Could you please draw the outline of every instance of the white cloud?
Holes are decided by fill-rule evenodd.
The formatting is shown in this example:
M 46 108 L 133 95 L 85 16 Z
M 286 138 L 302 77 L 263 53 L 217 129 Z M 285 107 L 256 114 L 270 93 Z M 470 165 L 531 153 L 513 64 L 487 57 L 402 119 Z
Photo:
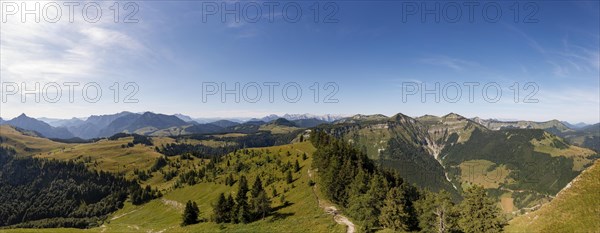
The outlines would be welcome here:
M 434 57 L 423 58 L 419 60 L 420 62 L 433 65 L 443 66 L 457 71 L 461 71 L 469 67 L 475 67 L 480 65 L 478 63 L 450 57 L 444 56 L 432 56 Z
M 79 81 L 96 77 L 100 74 L 110 72 L 110 68 L 117 62 L 123 61 L 133 56 L 140 57 L 148 53 L 148 48 L 135 38 L 134 31 L 125 29 L 136 29 L 130 25 L 115 22 L 108 10 L 108 6 L 102 6 L 105 11 L 104 17 L 98 23 L 88 23 L 79 15 L 75 14 L 74 22 L 70 23 L 66 15 L 57 23 L 46 22 L 42 19 L 40 23 L 33 22 L 33 16 L 23 23 L 18 14 L 13 17 L 9 17 L 6 23 L 2 23 L 0 41 L 1 39 L 1 61 L 0 72 L 2 72 L 3 81 L 30 82 L 35 81 Z

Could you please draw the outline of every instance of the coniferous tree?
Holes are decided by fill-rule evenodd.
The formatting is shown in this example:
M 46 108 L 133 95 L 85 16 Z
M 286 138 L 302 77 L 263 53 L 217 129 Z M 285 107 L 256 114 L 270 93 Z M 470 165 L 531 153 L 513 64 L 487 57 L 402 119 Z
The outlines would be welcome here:
M 285 205 L 284 206 L 288 204 L 288 202 L 285 197 L 285 194 L 282 193 L 280 197 L 280 201 L 281 205 Z
M 388 188 L 388 186 L 387 182 L 382 175 L 378 174 L 375 174 L 371 180 L 369 186 L 369 191 L 366 193 L 374 199 L 373 203 L 375 204 L 375 208 L 379 211 L 383 205 L 384 200 L 385 200 Z
M 221 193 L 217 202 L 214 206 L 213 209 L 213 218 L 216 223 L 220 223 L 229 222 L 228 218 L 230 213 L 228 212 L 227 207 L 227 200 L 225 197 L 224 193 Z
M 266 193 L 264 190 L 261 190 L 257 196 L 253 198 L 253 213 L 256 218 L 260 218 L 262 219 L 271 212 L 271 202 Z
M 484 188 L 476 185 L 467 189 L 464 195 L 464 199 L 459 206 L 460 214 L 459 225 L 462 231 L 466 233 L 485 232 L 501 232 L 505 224 L 505 220 L 501 218 L 500 211 L 493 199 L 488 197 Z
M 419 226 L 423 231 L 432 232 L 454 232 L 458 231 L 458 227 L 457 223 L 458 219 L 458 213 L 454 205 L 451 200 L 450 194 L 443 190 L 438 194 L 427 191 L 423 192 L 421 199 L 417 201 L 416 205 L 419 222 Z
M 406 200 L 403 193 L 399 187 L 392 187 L 388 192 L 383 206 L 381 210 L 381 214 L 379 217 L 379 221 L 383 227 L 389 228 L 395 231 L 407 231 L 409 228 L 406 222 L 410 214 L 406 212 Z
M 199 209 L 196 203 L 197 202 L 188 201 L 184 210 L 183 217 L 183 221 L 181 225 L 184 226 L 194 224 L 198 222 Z
M 235 184 L 235 178 L 234 180 L 233 174 L 230 173 L 228 179 L 229 177 L 229 186 L 233 186 L 234 182 Z
M 251 218 L 249 209 L 248 205 L 240 205 L 238 208 L 238 210 L 236 218 L 238 223 L 249 223 Z
M 260 192 L 264 190 L 262 184 L 262 180 L 261 182 L 260 176 L 257 175 L 252 188 L 251 190 L 251 194 L 252 198 L 256 198 L 259 194 Z
M 289 184 L 293 182 L 293 178 L 291 170 L 288 170 L 286 176 L 286 182 Z
M 300 166 L 298 160 L 296 160 L 294 166 L 294 168 L 295 172 L 301 171 L 300 170 Z
M 365 173 L 362 169 L 358 171 L 357 175 L 353 178 L 352 182 L 348 185 L 348 189 L 347 192 L 349 197 L 355 197 L 366 193 L 368 189 L 368 182 L 369 180 L 366 173 Z
M 277 190 L 275 187 L 273 187 L 272 192 L 272 198 L 276 197 L 278 195 Z
M 226 220 L 229 222 L 235 222 L 234 217 L 235 216 L 234 212 L 235 206 L 235 202 L 231 194 L 229 194 L 226 200 L 225 204 L 226 216 Z
M 235 211 L 234 209 L 235 214 L 232 216 L 235 216 L 234 221 L 241 223 L 245 223 L 249 222 L 250 218 L 250 214 L 247 197 L 248 187 L 246 178 L 242 175 L 239 180 L 238 192 L 237 192 L 235 200 L 236 205 L 235 206 Z

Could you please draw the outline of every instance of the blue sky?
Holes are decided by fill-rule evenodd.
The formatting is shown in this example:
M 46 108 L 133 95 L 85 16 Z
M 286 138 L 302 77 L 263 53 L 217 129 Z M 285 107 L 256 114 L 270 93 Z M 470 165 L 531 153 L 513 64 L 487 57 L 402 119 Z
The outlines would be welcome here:
M 1 74 L 3 83 L 25 83 L 31 90 L 37 81 L 42 87 L 49 83 L 79 82 L 73 103 L 68 102 L 68 90 L 64 88 L 59 102 L 51 103 L 42 98 L 37 104 L 31 94 L 23 104 L 20 94 L 2 96 L 1 118 L 11 118 L 23 112 L 38 117 L 68 118 L 124 111 L 152 111 L 170 114 L 181 113 L 197 117 L 258 117 L 272 113 L 355 114 L 394 114 L 400 112 L 413 116 L 428 114 L 441 115 L 453 112 L 469 117 L 536 120 L 540 121 L 553 119 L 592 123 L 600 121 L 599 27 L 599 5 L 597 1 L 560 1 L 527 3 L 508 1 L 489 3 L 487 14 L 483 12 L 484 1 L 474 8 L 473 20 L 469 21 L 468 8 L 460 1 L 461 18 L 454 22 L 449 22 L 456 14 L 456 5 L 433 1 L 424 3 L 430 9 L 439 3 L 439 23 L 435 23 L 435 15 L 429 15 L 422 21 L 423 4 L 407 1 L 345 1 L 328 5 L 319 1 L 319 22 L 314 22 L 314 1 L 296 1 L 302 10 L 302 17 L 295 23 L 285 21 L 295 17 L 294 7 L 282 14 L 283 2 L 275 8 L 273 22 L 269 21 L 268 9 L 262 1 L 201 2 L 197 1 L 135 1 L 140 10 L 134 16 L 138 23 L 121 22 L 132 8 L 120 10 L 119 22 L 115 23 L 110 7 L 114 2 L 98 2 L 103 11 L 102 19 L 95 23 L 86 22 L 80 12 L 84 2 L 78 7 L 72 24 L 64 15 L 58 23 L 34 22 L 32 16 L 23 24 L 19 15 L 4 15 L 1 31 Z M 237 104 L 229 94 L 224 104 L 219 95 L 209 95 L 203 103 L 203 83 L 223 83 L 231 90 L 237 82 L 241 87 L 250 83 L 260 84 L 263 94 L 256 104 L 242 99 Z M 461 97 L 456 101 L 449 101 L 440 96 L 439 104 L 431 94 L 422 102 L 420 92 L 405 96 L 407 84 L 433 90 L 436 82 L 440 84 L 439 95 L 443 94 L 443 85 L 451 85 L 445 92 L 449 100 L 457 96 L 454 83 L 461 86 Z M 243 18 L 237 23 L 233 15 L 227 15 L 223 23 L 220 12 L 208 16 L 206 6 L 213 3 L 221 11 L 223 7 L 248 9 L 248 18 L 256 17 L 254 6 L 260 6 L 261 14 L 256 23 Z M 99 84 L 103 95 L 97 103 L 88 103 L 81 97 L 81 86 L 92 81 Z M 282 95 L 282 86 L 296 83 L 302 89 L 302 95 L 296 103 L 286 102 Z M 485 101 L 481 88 L 487 84 L 502 88 L 502 95 L 497 102 Z M 122 99 L 133 89 L 124 90 L 123 85 L 130 82 L 135 83 L 139 89 L 134 97 L 139 103 L 123 103 Z M 273 103 L 269 101 L 265 82 L 278 82 Z M 477 82 L 472 104 L 467 96 L 470 92 L 463 83 Z M 120 83 L 119 102 L 115 103 L 111 84 Z M 333 85 L 338 89 L 330 99 L 337 103 L 323 103 L 323 99 L 334 90 Z M 314 102 L 314 82 L 319 84 L 319 103 Z M 514 82 L 519 84 L 518 104 L 514 100 Z M 498 6 L 503 14 L 495 21 L 494 6 Z M 414 14 L 406 14 L 410 6 L 417 7 Z M 249 88 L 249 100 L 255 96 L 254 88 Z M 515 5 L 519 10 L 519 17 L 515 23 Z M 332 11 L 332 22 L 323 22 Z M 527 98 L 538 103 L 523 103 L 523 98 Z M 487 93 L 493 97 L 496 93 L 492 87 Z M 288 95 L 295 96 L 294 89 L 288 89 Z M 323 89 L 330 82 L 330 89 Z

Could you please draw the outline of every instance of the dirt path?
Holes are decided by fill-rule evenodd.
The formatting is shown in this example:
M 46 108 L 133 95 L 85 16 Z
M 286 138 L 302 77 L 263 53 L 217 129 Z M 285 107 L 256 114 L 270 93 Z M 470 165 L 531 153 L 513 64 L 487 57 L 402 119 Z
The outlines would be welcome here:
M 346 225 L 347 227 L 347 233 L 355 233 L 355 225 L 346 217 L 340 214 L 339 213 L 338 209 L 334 206 L 329 204 L 324 201 L 321 200 L 317 194 L 317 184 L 315 184 L 312 188 L 313 193 L 315 196 L 317 200 L 317 205 L 321 208 L 328 214 L 333 215 L 334 221 L 339 224 Z M 308 168 L 308 174 L 309 178 L 312 178 L 312 170 Z
M 127 215 L 137 211 L 137 209 L 131 211 L 130 212 L 124 213 L 123 214 L 112 217 L 110 220 L 115 220 Z

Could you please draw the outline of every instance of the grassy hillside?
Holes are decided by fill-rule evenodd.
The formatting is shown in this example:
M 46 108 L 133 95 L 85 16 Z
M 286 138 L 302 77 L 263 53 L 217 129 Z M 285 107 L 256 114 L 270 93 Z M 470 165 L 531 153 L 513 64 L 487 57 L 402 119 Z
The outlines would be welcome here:
M 509 232 L 597 232 L 600 228 L 600 223 L 599 219 L 600 213 L 600 161 L 596 161 L 594 165 L 590 167 L 574 180 L 569 187 L 560 192 L 556 198 L 536 211 L 517 217 L 510 221 L 506 231 Z
M 94 143 L 78 144 L 71 144 L 63 149 L 56 150 L 46 153 L 37 154 L 36 157 L 45 158 L 53 158 L 61 160 L 80 160 L 86 163 L 89 167 L 100 170 L 108 171 L 114 173 L 130 173 L 136 169 L 142 169 L 149 168 L 157 158 L 162 156 L 155 151 L 153 146 L 146 146 L 141 144 L 137 144 L 132 147 L 121 147 L 133 141 L 133 137 L 125 137 L 114 140 L 108 140 L 104 139 Z
M 216 165 L 215 173 L 209 172 L 194 185 L 185 185 L 181 188 L 168 189 L 163 197 L 140 206 L 135 206 L 129 203 L 113 214 L 105 224 L 98 228 L 84 230 L 62 229 L 43 229 L 41 232 L 345 232 L 345 226 L 337 224 L 332 217 L 319 207 L 316 194 L 308 184 L 310 179 L 308 173 L 312 160 L 312 153 L 316 149 L 308 142 L 264 148 L 239 150 L 224 157 Z M 219 224 L 209 221 L 212 213 L 212 204 L 215 203 L 220 193 L 232 193 L 236 191 L 237 185 L 230 186 L 225 184 L 225 180 L 231 174 L 236 181 L 240 175 L 245 175 L 252 186 L 255 176 L 260 176 L 266 191 L 271 199 L 274 212 L 264 219 L 247 224 Z M 197 201 L 203 222 L 185 227 L 180 226 L 184 203 L 189 200 Z M 288 162 L 293 165 L 297 159 L 301 169 L 293 174 L 293 183 L 287 184 L 282 167 L 288 166 Z M 198 159 L 192 159 L 182 166 L 189 170 L 206 168 L 206 162 Z M 159 172 L 154 172 L 155 176 L 149 180 L 160 186 L 160 182 L 165 182 Z M 0 232 L 40 232 L 38 229 L 13 229 Z M 161 170 L 172 169 L 171 162 L 179 159 L 170 157 L 170 164 Z M 272 197 L 274 188 L 277 196 Z M 282 194 L 286 203 L 282 203 Z M 306 152 L 306 160 L 302 158 Z
M 12 148 L 16 151 L 18 155 L 31 155 L 45 153 L 52 151 L 55 151 L 60 148 L 65 148 L 69 146 L 69 144 L 60 143 L 44 138 L 36 136 L 34 133 L 27 132 L 22 130 L 18 130 L 12 126 L 6 125 L 0 125 L 0 145 Z

